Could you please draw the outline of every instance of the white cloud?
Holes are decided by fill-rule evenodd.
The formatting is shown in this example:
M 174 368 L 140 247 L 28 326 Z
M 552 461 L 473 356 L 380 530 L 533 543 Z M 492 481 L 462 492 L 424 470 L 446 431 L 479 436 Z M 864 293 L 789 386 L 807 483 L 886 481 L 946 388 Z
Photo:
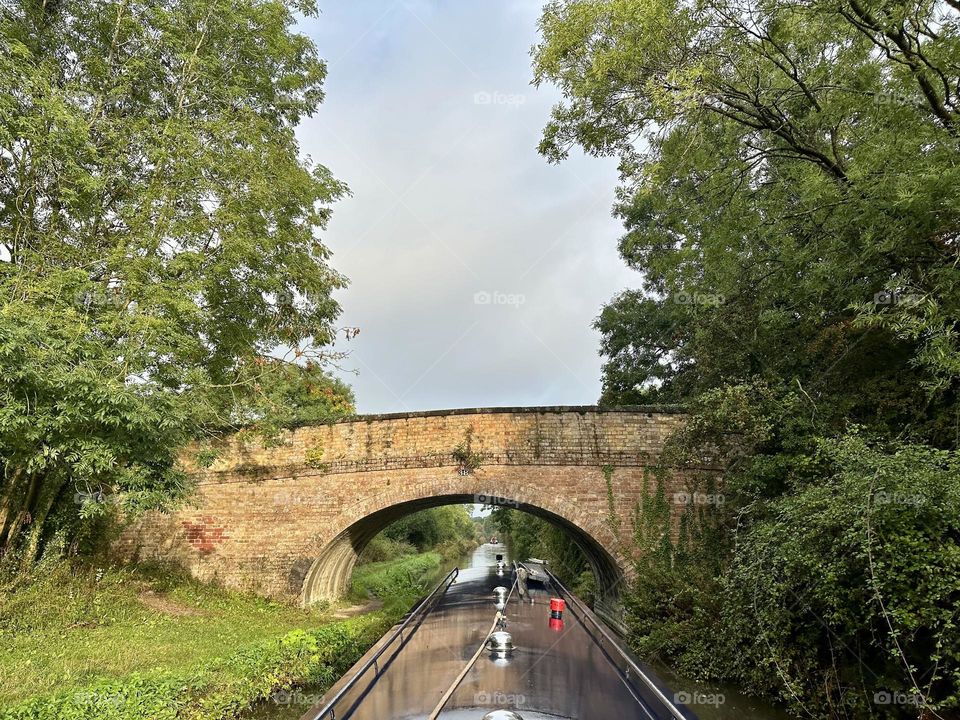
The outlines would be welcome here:
M 490 3 L 471 0 L 455 3 L 403 2 L 322 3 L 321 16 L 302 24 L 329 63 L 326 103 L 298 132 L 304 150 L 349 184 L 355 196 L 338 203 L 324 241 L 334 250 L 333 264 L 353 281 L 338 297 L 344 309 L 343 324 L 360 326 L 362 335 L 343 347 L 354 352 L 344 365 L 360 372 L 345 378 L 354 386 L 362 413 L 467 406 L 594 403 L 599 393 L 598 337 L 590 326 L 604 302 L 621 289 L 638 281 L 615 254 L 620 225 L 610 215 L 617 170 L 611 161 L 574 156 L 561 166 L 551 166 L 536 152 L 536 144 L 557 95 L 555 89 L 530 87 L 529 47 L 536 41 L 536 7 L 531 3 Z M 473 296 L 479 292 L 523 295 L 523 303 L 477 305 Z

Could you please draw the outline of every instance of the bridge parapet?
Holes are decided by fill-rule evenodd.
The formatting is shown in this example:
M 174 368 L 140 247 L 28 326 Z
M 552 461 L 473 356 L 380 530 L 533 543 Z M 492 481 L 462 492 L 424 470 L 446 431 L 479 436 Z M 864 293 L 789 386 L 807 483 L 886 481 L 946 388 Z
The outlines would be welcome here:
M 355 416 L 331 424 L 303 427 L 284 432 L 280 445 L 264 448 L 233 436 L 218 444 L 218 459 L 209 469 L 198 468 L 186 452 L 183 465 L 202 482 L 216 482 L 218 478 L 239 475 L 259 475 L 298 471 L 315 475 L 318 469 L 331 474 L 450 465 L 456 448 L 469 442 L 472 451 L 488 464 L 539 465 L 584 465 L 647 466 L 660 455 L 665 439 L 683 420 L 678 410 L 663 406 L 641 406 L 605 409 L 592 406 L 520 408 L 487 408 Z

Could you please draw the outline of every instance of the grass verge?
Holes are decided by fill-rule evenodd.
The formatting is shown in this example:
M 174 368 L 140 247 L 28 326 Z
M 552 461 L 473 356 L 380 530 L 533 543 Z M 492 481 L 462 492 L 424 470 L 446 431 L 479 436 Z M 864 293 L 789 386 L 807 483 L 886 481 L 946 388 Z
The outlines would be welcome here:
M 383 599 L 381 611 L 334 622 L 329 608 L 299 608 L 199 583 L 176 571 L 160 566 L 98 570 L 93 568 L 73 569 L 67 563 L 40 564 L 31 578 L 0 586 L 0 720 L 218 720 L 235 717 L 280 691 L 306 686 L 322 691 L 347 670 L 408 608 L 436 576 L 443 560 L 440 553 L 426 553 L 358 566 L 353 578 L 351 597 L 356 600 Z
M 438 552 L 429 552 L 420 554 L 403 556 L 392 560 L 358 565 L 355 569 L 352 577 L 349 598 L 359 601 L 375 598 L 383 599 L 386 607 L 392 607 L 398 598 L 409 605 L 409 600 L 420 595 L 437 575 L 443 558 Z
M 294 630 L 275 640 L 259 643 L 236 652 L 224 659 L 203 663 L 188 672 L 157 671 L 145 674 L 135 673 L 122 679 L 103 681 L 78 690 L 66 691 L 28 701 L 0 713 L 3 720 L 182 720 L 205 720 L 235 718 L 245 709 L 277 692 L 303 684 L 326 687 L 350 667 L 369 645 L 382 635 L 393 622 L 383 611 L 332 623 L 312 631 Z

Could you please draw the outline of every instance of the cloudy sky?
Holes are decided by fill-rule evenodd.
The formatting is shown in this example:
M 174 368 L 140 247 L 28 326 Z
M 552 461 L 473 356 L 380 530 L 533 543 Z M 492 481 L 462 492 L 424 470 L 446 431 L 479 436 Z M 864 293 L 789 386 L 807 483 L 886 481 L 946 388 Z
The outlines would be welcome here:
M 480 406 L 594 404 L 599 394 L 598 335 L 590 328 L 602 305 L 623 288 L 639 283 L 615 253 L 621 226 L 610 214 L 617 176 L 614 161 L 574 156 L 560 166 L 549 165 L 535 148 L 558 92 L 553 88 L 532 88 L 529 49 L 536 40 L 537 1 L 320 0 L 321 14 L 301 24 L 328 63 L 327 101 L 298 131 L 304 151 L 350 185 L 353 196 L 338 203 L 324 239 L 334 252 L 333 265 L 351 279 L 351 286 L 337 295 L 344 310 L 341 324 L 360 327 L 361 335 L 340 347 L 350 352 L 343 377 L 355 387 L 359 412 L 368 413 Z

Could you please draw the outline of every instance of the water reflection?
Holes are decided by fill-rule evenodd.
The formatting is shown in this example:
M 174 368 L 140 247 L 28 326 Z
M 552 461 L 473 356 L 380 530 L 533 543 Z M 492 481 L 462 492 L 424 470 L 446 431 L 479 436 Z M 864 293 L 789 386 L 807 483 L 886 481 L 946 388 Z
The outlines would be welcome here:
M 679 676 L 666 666 L 654 665 L 653 667 L 661 679 L 674 690 L 677 699 L 688 705 L 700 720 L 795 720 L 783 709 L 761 699 L 746 695 L 738 691 L 736 687 L 730 685 L 695 681 Z

